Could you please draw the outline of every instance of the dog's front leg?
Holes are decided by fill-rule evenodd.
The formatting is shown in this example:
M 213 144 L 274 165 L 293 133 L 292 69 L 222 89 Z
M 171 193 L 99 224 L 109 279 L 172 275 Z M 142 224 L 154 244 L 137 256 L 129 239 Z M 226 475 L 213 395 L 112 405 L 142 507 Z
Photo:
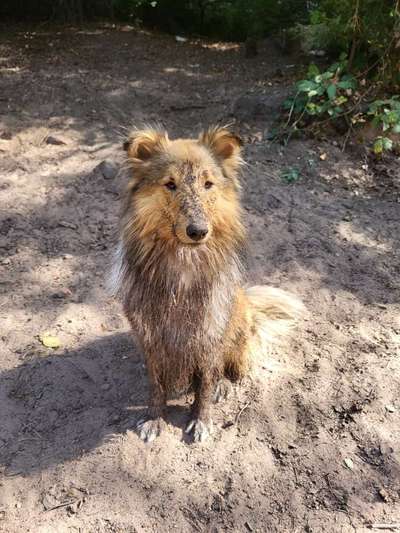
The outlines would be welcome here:
M 215 385 L 215 381 L 212 376 L 212 373 L 202 372 L 194 376 L 193 381 L 195 396 L 191 411 L 191 420 L 186 429 L 186 433 L 192 433 L 194 442 L 202 442 L 212 433 L 211 404 Z
M 149 357 L 147 366 L 150 391 L 150 405 L 146 418 L 139 420 L 137 424 L 137 429 L 141 439 L 146 442 L 150 442 L 160 435 L 163 424 L 163 416 L 166 405 L 166 393 L 160 381 L 157 370 L 151 363 L 151 359 Z

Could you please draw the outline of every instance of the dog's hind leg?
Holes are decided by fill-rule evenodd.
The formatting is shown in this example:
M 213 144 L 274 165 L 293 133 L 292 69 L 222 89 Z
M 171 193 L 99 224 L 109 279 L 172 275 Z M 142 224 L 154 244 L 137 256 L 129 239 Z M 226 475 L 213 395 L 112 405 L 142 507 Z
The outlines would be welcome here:
M 249 323 L 249 314 L 247 300 L 243 290 L 241 288 L 237 293 L 231 316 L 225 334 L 223 351 L 224 373 L 226 378 L 233 382 L 241 380 L 248 372 L 250 364 L 249 357 L 249 342 L 250 338 Z

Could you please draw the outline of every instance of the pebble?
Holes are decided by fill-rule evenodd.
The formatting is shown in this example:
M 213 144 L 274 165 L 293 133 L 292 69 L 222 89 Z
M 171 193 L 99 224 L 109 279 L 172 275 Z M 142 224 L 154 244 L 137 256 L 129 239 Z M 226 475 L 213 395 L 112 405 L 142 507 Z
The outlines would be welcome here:
M 100 171 L 104 178 L 107 179 L 112 179 L 117 175 L 118 169 L 116 165 L 110 161 L 106 160 L 105 160 L 99 164 L 94 170 L 96 171 L 96 170 Z
M 51 136 L 47 136 L 46 140 L 46 144 L 55 145 L 63 145 L 67 144 L 63 141 L 62 140 L 50 135 Z

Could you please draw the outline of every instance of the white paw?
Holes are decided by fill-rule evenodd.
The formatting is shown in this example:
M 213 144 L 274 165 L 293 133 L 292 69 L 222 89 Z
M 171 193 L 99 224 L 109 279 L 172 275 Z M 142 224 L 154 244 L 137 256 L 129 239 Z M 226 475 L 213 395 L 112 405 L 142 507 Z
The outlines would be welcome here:
M 193 442 L 203 442 L 211 435 L 212 431 L 212 422 L 206 423 L 199 419 L 192 419 L 186 428 L 186 433 L 193 433 Z
M 149 443 L 156 439 L 155 438 L 159 436 L 161 432 L 161 421 L 158 417 L 157 419 L 147 419 L 149 420 L 143 419 L 139 420 L 136 426 L 139 436 L 144 442 Z

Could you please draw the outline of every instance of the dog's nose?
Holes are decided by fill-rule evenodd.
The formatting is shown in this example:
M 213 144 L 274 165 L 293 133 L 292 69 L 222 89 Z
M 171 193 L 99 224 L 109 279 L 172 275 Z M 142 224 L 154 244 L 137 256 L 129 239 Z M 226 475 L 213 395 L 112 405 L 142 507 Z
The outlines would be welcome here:
M 194 241 L 199 241 L 203 239 L 204 239 L 208 232 L 208 228 L 207 227 L 203 225 L 189 224 L 186 229 L 187 236 Z

